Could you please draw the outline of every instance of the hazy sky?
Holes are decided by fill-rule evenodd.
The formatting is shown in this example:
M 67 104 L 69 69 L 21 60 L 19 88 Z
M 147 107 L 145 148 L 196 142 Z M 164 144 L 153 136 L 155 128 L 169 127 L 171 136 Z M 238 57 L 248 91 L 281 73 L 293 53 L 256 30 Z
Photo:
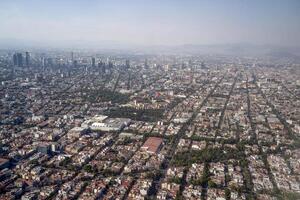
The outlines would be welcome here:
M 54 44 L 60 44 L 68 41 L 79 40 L 85 42 L 98 41 L 96 42 L 110 41 L 128 44 L 155 45 L 202 44 L 215 44 L 238 43 L 289 45 L 300 46 L 300 0 L 192 0 L 76 0 L 0 0 L 0 39 L 13 39 L 30 40 Z

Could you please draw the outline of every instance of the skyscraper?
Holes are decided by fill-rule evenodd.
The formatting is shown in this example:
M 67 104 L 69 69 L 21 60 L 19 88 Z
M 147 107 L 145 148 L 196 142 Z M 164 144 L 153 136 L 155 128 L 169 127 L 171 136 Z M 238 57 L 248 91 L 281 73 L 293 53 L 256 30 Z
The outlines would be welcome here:
M 110 61 L 109 60 L 108 66 L 108 70 L 111 71 L 112 70 L 114 66 L 112 62 Z
M 46 61 L 45 57 L 41 57 L 40 61 L 42 61 L 40 63 L 42 67 L 45 67 Z
M 104 62 L 100 61 L 98 64 L 99 69 L 100 69 L 102 74 L 105 74 L 106 70 L 106 67 Z
M 203 69 L 207 69 L 207 68 L 204 62 L 201 62 L 201 68 Z
M 46 61 L 46 66 L 50 67 L 53 66 L 53 59 L 52 58 L 48 58 L 46 59 L 47 63 Z
M 92 67 L 95 67 L 95 59 L 96 58 L 92 57 Z
M 73 66 L 76 67 L 78 66 L 78 61 L 76 60 L 73 61 Z
M 30 62 L 30 56 L 29 52 L 24 53 L 26 54 L 25 60 L 27 68 L 28 66 L 29 68 Z
M 131 61 L 127 60 L 126 61 L 125 67 L 127 71 L 130 67 L 130 62 Z
M 19 65 L 18 64 L 17 54 L 15 54 L 17 53 L 13 54 L 13 65 L 15 66 Z
M 101 62 L 98 63 L 98 68 L 101 70 L 102 69 Z
M 148 60 L 146 58 L 144 64 L 145 69 L 149 69 Z
M 15 53 L 13 56 L 13 63 L 15 66 L 22 67 L 23 65 L 23 57 L 22 53 Z
M 74 54 L 75 53 L 71 52 L 71 59 L 72 65 L 74 62 Z
M 18 59 L 18 65 L 19 67 L 23 67 L 23 57 L 22 53 L 18 53 L 17 55 Z

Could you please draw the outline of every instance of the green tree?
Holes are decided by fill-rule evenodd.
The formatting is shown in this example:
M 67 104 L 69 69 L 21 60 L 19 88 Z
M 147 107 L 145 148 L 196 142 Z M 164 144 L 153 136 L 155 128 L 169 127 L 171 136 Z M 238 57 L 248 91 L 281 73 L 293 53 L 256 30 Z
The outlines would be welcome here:
M 227 188 L 225 190 L 225 196 L 226 200 L 230 200 L 231 194 L 230 190 Z

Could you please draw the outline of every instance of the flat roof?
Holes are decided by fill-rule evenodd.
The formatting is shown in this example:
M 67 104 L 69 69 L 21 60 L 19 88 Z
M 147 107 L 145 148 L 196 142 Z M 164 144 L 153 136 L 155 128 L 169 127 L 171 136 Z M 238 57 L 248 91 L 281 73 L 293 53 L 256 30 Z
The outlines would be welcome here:
M 142 147 L 143 148 L 150 152 L 156 153 L 159 149 L 160 148 L 163 141 L 163 139 L 158 137 L 149 137 L 145 142 Z

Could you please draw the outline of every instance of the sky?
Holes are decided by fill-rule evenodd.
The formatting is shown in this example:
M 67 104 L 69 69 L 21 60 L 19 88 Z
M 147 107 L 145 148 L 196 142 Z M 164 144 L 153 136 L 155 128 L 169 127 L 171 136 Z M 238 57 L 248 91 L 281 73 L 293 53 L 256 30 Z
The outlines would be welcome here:
M 14 40 L 33 41 L 52 45 L 67 44 L 77 41 L 88 44 L 106 42 L 134 45 L 174 45 L 193 44 L 197 45 L 232 44 L 246 43 L 251 44 L 266 44 L 286 46 L 300 46 L 300 0 L 295 0 L 0 0 L 0 40 Z

